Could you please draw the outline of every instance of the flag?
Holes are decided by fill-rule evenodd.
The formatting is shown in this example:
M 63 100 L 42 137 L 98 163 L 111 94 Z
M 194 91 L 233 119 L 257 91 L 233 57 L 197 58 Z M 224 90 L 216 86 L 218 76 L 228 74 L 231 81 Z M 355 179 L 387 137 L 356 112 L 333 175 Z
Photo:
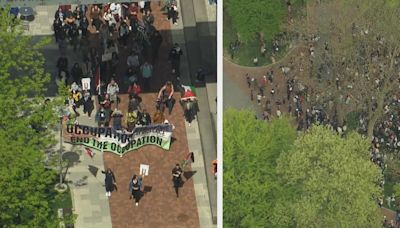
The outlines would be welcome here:
M 190 86 L 182 85 L 183 90 L 184 88 L 184 93 L 182 97 L 183 98 L 197 98 L 196 95 L 196 90 L 194 86 Z
M 85 148 L 85 150 L 89 157 L 90 156 L 92 159 L 94 155 L 94 152 L 89 148 Z

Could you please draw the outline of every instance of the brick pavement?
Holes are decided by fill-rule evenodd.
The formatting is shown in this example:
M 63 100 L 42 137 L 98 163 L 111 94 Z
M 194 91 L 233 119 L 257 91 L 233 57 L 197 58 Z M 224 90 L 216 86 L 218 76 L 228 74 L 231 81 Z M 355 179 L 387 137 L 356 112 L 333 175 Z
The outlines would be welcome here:
M 187 142 L 185 124 L 183 118 L 183 111 L 177 102 L 171 115 L 166 114 L 166 118 L 176 127 L 173 133 L 174 140 L 169 151 L 165 151 L 155 146 L 146 146 L 135 151 L 130 152 L 122 157 L 111 153 L 104 153 L 104 157 L 105 167 L 110 167 L 113 171 L 115 175 L 118 188 L 118 192 L 114 192 L 110 198 L 110 203 L 111 215 L 113 227 L 119 228 L 138 227 L 148 228 L 167 227 L 189 227 L 194 228 L 199 227 L 199 221 L 194 190 L 193 179 L 182 178 L 185 182 L 182 188 L 180 188 L 180 197 L 176 198 L 172 183 L 171 171 L 175 163 L 180 162 L 189 151 Z M 150 165 L 149 176 L 146 176 L 143 183 L 145 187 L 147 186 L 151 187 L 151 191 L 146 193 L 141 199 L 138 207 L 135 206 L 133 200 L 129 200 L 128 184 L 132 175 L 139 173 L 139 166 L 141 163 Z M 142 95 L 143 101 L 143 107 L 147 109 L 151 114 L 155 112 L 155 106 L 153 102 L 156 98 L 156 93 Z M 120 109 L 127 110 L 127 95 L 122 95 Z M 190 169 L 189 167 L 184 170 L 190 175 Z M 175 93 L 175 97 L 178 101 L 179 96 Z
M 111 166 L 116 175 L 119 192 L 114 192 L 110 199 L 109 205 L 110 209 L 104 205 L 99 208 L 97 204 L 108 204 L 104 192 L 103 181 L 90 176 L 86 186 L 74 189 L 74 204 L 75 212 L 79 212 L 77 227 L 111 227 L 107 223 L 99 224 L 111 216 L 113 227 L 199 227 L 199 214 L 207 214 L 204 208 L 208 198 L 204 196 L 204 190 L 199 192 L 204 199 L 196 202 L 196 198 L 193 181 L 201 177 L 204 170 L 204 160 L 198 159 L 193 167 L 199 172 L 188 180 L 180 190 L 180 198 L 176 199 L 171 180 L 171 170 L 176 162 L 180 161 L 189 150 L 182 110 L 177 102 L 173 115 L 167 117 L 176 127 L 174 134 L 177 140 L 173 143 L 170 151 L 166 151 L 154 146 L 147 146 L 136 151 L 129 153 L 122 158 L 106 152 L 96 164 L 98 168 L 103 169 L 103 165 L 99 163 L 104 157 L 104 167 Z M 154 73 L 150 91 L 145 92 L 156 92 L 167 79 L 174 82 L 169 63 L 167 63 L 168 53 L 176 37 L 172 40 L 170 22 L 166 20 L 166 16 L 161 12 L 158 3 L 152 3 L 153 13 L 155 17 L 155 26 L 162 34 L 163 42 L 160 48 L 158 61 L 154 66 Z M 137 208 L 133 205 L 133 201 L 129 200 L 127 185 L 132 173 L 139 170 L 139 162 L 150 164 L 150 176 L 145 178 L 144 185 L 153 187 L 151 191 L 145 195 Z M 38 13 L 44 20 L 33 21 L 31 35 L 51 35 L 51 26 L 43 18 L 52 16 L 56 7 L 50 6 L 45 9 L 41 7 Z M 73 183 L 84 175 L 88 175 L 86 157 L 80 153 L 80 163 L 70 170 L 68 177 Z M 128 87 L 122 84 L 122 78 L 126 70 L 126 60 L 130 47 L 120 50 L 120 64 L 117 72 L 117 80 L 122 91 Z M 143 95 L 145 107 L 152 113 L 154 112 L 154 104 L 156 93 Z M 51 49 L 48 56 L 46 55 L 48 61 L 55 57 L 57 47 L 52 44 Z M 72 59 L 79 61 L 79 53 L 72 53 L 71 47 L 68 47 L 67 54 L 74 54 Z M 201 219 L 210 221 L 209 217 L 203 215 Z M 126 103 L 123 103 L 121 109 L 126 111 Z M 199 138 L 197 130 L 192 137 Z M 82 121 L 87 120 L 86 116 L 81 116 Z M 82 151 L 83 147 L 77 146 L 78 150 Z M 32 29 L 42 27 L 46 30 Z M 182 29 L 174 24 L 173 28 Z M 208 224 L 201 227 L 212 227 Z M 46 15 L 41 11 L 48 11 Z M 47 66 L 52 64 L 46 61 Z M 196 186 L 202 184 L 195 182 Z M 53 67 L 49 66 L 52 72 Z M 191 128 L 196 128 L 193 124 Z M 94 163 L 90 159 L 89 163 Z M 98 151 L 96 154 L 101 155 Z

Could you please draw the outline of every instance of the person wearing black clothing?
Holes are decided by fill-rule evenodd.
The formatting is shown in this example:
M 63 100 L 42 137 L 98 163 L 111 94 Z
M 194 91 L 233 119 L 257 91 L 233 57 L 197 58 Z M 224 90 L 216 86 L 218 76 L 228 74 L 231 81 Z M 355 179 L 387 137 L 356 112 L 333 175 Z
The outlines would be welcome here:
M 177 2 L 174 0 L 172 0 L 167 6 L 167 16 L 169 21 L 172 17 L 172 20 L 173 24 L 177 24 L 178 15 L 177 6 Z
M 83 113 L 88 115 L 89 119 L 91 119 L 91 114 L 94 108 L 93 100 L 92 100 L 90 92 L 86 90 L 84 90 L 83 93 Z
M 131 200 L 132 196 L 135 200 L 135 204 L 137 207 L 141 196 L 141 188 L 142 183 L 141 178 L 140 179 L 137 175 L 133 175 L 133 176 L 130 182 L 129 183 L 129 189 L 128 189 L 131 195 L 130 198 Z
M 53 26 L 54 34 L 56 42 L 58 42 L 60 37 L 60 35 L 62 28 L 62 24 L 60 20 L 56 19 L 53 22 Z
M 82 17 L 82 19 L 80 21 L 79 26 L 79 30 L 81 30 L 81 34 L 82 38 L 86 37 L 87 35 L 88 22 L 86 17 Z
M 56 65 L 58 69 L 58 77 L 62 78 L 61 77 L 61 72 L 65 72 L 67 79 L 68 77 L 68 58 L 63 55 L 62 56 L 61 55 L 57 61 L 57 65 Z
M 191 122 L 194 120 L 196 115 L 199 110 L 197 100 L 193 98 L 188 98 L 186 99 L 181 99 L 181 101 L 180 102 L 184 111 L 184 115 L 185 119 L 189 124 L 190 127 Z
M 80 67 L 78 62 L 77 61 L 71 69 L 71 75 L 73 79 L 73 83 L 74 82 L 79 85 L 80 83 L 81 85 L 81 80 L 83 76 L 83 73 L 81 67 Z
M 151 8 L 151 2 L 150 1 L 146 1 L 144 4 L 144 13 L 151 12 L 152 11 Z
M 180 58 L 183 54 L 183 53 L 179 45 L 180 44 L 175 43 L 173 48 L 171 49 L 169 53 L 169 57 L 168 59 L 171 63 L 172 68 L 172 72 L 177 74 L 178 75 L 179 75 L 180 65 Z
M 162 43 L 163 39 L 159 31 L 154 31 L 151 36 L 150 39 L 152 54 L 152 60 L 153 64 L 158 58 L 158 55 L 159 49 Z
M 73 47 L 73 51 L 76 52 L 78 43 L 79 43 L 79 32 L 78 28 L 76 24 L 72 24 L 70 27 L 70 29 L 68 31 L 68 35 L 70 39 L 70 42 Z
M 150 125 L 151 123 L 151 118 L 150 114 L 145 110 L 147 109 L 143 109 L 143 110 L 140 116 L 139 123 L 140 125 L 145 126 Z
M 105 174 L 105 180 L 106 196 L 111 196 L 111 192 L 114 190 L 115 184 L 115 177 L 113 173 L 109 167 L 106 171 L 102 171 L 103 174 Z
M 177 198 L 179 195 L 178 190 L 181 184 L 182 180 L 181 176 L 183 172 L 179 164 L 175 164 L 177 165 L 172 169 L 173 181 L 173 186 L 175 190 Z
M 96 119 L 95 117 L 97 124 L 98 122 L 98 127 L 108 127 L 109 121 L 109 111 L 102 106 L 101 106 L 98 110 L 96 114 Z

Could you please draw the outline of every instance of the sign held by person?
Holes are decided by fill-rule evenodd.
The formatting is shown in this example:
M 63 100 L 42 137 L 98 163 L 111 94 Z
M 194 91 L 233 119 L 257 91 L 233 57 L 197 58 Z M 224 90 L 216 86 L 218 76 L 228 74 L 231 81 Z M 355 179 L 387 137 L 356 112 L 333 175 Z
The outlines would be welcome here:
M 81 83 L 82 81 L 82 86 L 83 90 L 90 90 L 90 86 L 91 80 L 90 78 L 82 78 Z
M 148 176 L 149 170 L 149 165 L 144 164 L 140 164 L 140 175 Z

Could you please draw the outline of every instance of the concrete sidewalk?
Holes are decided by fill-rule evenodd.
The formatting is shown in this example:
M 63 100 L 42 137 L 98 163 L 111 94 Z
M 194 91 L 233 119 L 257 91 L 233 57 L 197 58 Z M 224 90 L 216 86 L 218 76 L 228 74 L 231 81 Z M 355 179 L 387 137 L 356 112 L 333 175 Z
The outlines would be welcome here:
M 105 195 L 104 176 L 101 172 L 104 168 L 103 156 L 101 152 L 96 152 L 94 149 L 95 154 L 93 158 L 90 158 L 85 152 L 83 146 L 78 146 L 66 143 L 63 143 L 63 158 L 73 158 L 74 162 L 73 166 L 68 168 L 67 174 L 64 181 L 67 182 L 70 189 L 73 203 L 73 213 L 78 215 L 75 225 L 78 228 L 112 228 L 108 196 Z M 90 126 L 95 126 L 94 119 L 93 117 L 90 121 L 87 116 L 81 116 L 77 118 L 79 123 Z M 89 170 L 89 166 L 91 166 L 91 170 L 97 171 L 95 177 Z M 77 111 L 82 114 L 83 112 L 82 107 Z M 57 134 L 57 142 L 59 142 L 59 134 Z M 58 143 L 55 148 L 59 148 L 59 143 Z
M 195 162 L 191 167 L 198 172 L 193 178 L 195 186 L 196 198 L 198 206 L 201 227 L 216 227 L 217 217 L 217 184 L 211 172 L 211 161 L 216 159 L 216 129 L 213 125 L 212 119 L 214 118 L 211 114 L 210 108 L 216 101 L 209 103 L 209 92 L 213 98 L 210 100 L 215 100 L 216 92 L 216 86 L 209 85 L 209 89 L 214 91 L 208 92 L 206 87 L 196 88 L 200 111 L 197 116 L 197 120 L 193 121 L 191 127 L 186 123 L 189 150 L 195 154 Z M 212 38 L 212 32 L 210 34 L 209 21 L 216 26 L 215 21 L 209 20 L 208 13 L 211 14 L 214 6 L 208 6 L 208 0 L 201 1 L 180 1 L 179 13 L 182 17 L 178 24 L 172 27 L 172 34 L 173 42 L 179 43 L 183 50 L 183 57 L 181 61 L 181 80 L 183 84 L 188 84 L 195 85 L 195 73 L 199 67 L 206 67 L 207 71 L 213 73 L 217 70 L 211 69 L 216 67 L 216 39 Z M 211 80 L 216 81 L 216 77 Z M 204 61 L 205 58 L 209 61 Z M 216 122 L 216 115 L 214 121 Z

